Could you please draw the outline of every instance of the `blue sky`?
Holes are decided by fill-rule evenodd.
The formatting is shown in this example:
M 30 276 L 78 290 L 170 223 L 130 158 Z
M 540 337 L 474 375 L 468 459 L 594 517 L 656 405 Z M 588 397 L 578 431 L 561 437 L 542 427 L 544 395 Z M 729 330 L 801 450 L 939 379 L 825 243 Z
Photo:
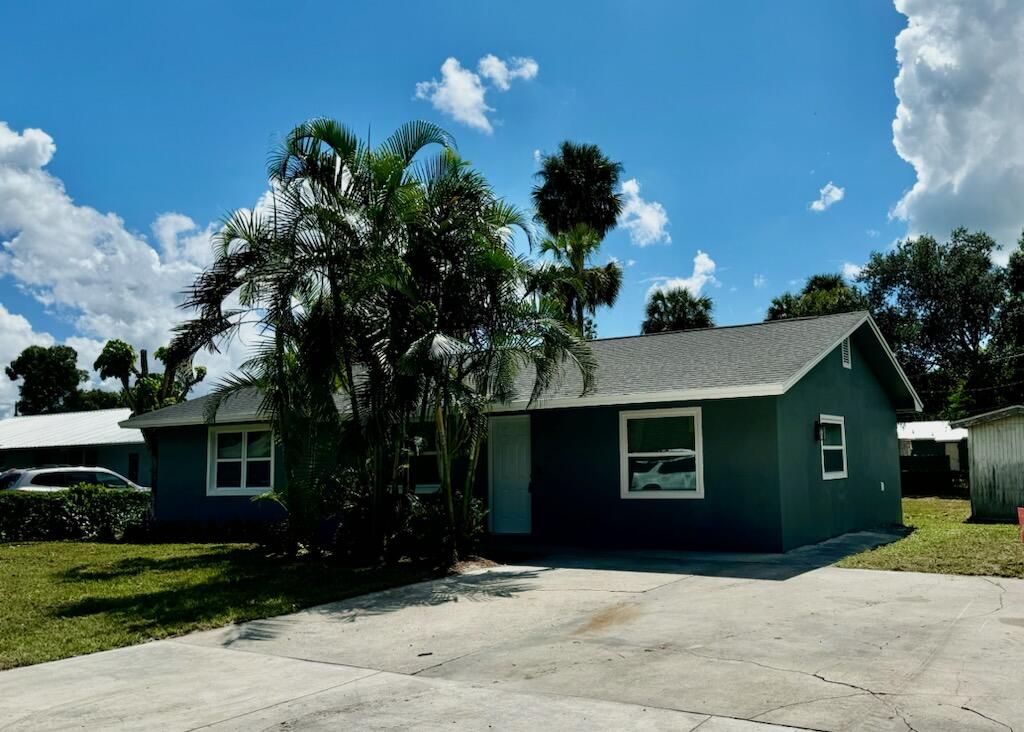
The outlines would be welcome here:
M 599 336 L 637 333 L 647 292 L 654 283 L 680 279 L 694 287 L 694 258 L 702 251 L 703 293 L 712 295 L 720 324 L 760 320 L 771 298 L 811 274 L 864 263 L 870 251 L 941 220 L 950 203 L 911 187 L 944 171 L 963 170 L 963 161 L 929 158 L 937 130 L 922 127 L 943 80 L 908 72 L 899 97 L 897 45 L 905 55 L 962 72 L 954 92 L 984 72 L 967 66 L 955 24 L 990 23 L 989 43 L 1020 41 L 1019 14 L 987 9 L 943 13 L 940 0 L 899 0 L 900 10 L 885 2 L 411 3 L 171 3 L 6 4 L 0 11 L 0 26 L 8 29 L 0 53 L 6 72 L 0 79 L 0 121 L 6 123 L 13 184 L 48 186 L 61 212 L 0 209 L 0 302 L 9 317 L 56 341 L 74 340 L 84 348 L 120 333 L 155 342 L 170 316 L 167 302 L 148 315 L 145 275 L 176 283 L 203 257 L 187 253 L 228 210 L 254 204 L 266 188 L 264 168 L 268 150 L 292 125 L 314 115 L 332 116 L 378 139 L 406 120 L 420 117 L 441 123 L 455 135 L 461 152 L 485 173 L 501 196 L 528 208 L 537 151 L 552 151 L 562 139 L 598 143 L 638 183 L 641 208 L 660 204 L 668 223 L 652 234 L 672 241 L 638 246 L 624 228 L 609 234 L 602 254 L 628 264 L 620 304 L 598 316 Z M 442 79 L 441 66 L 452 57 L 482 85 L 490 133 L 459 121 L 416 93 L 417 83 Z M 517 57 L 535 61 L 535 76 L 509 79 L 507 91 L 478 69 L 479 60 L 492 54 L 514 70 Z M 72 228 L 86 207 L 97 230 L 62 258 L 61 220 Z M 956 221 L 997 228 L 1006 222 L 976 204 L 987 195 L 981 184 Z M 820 212 L 809 207 L 829 182 L 844 194 Z M 900 104 L 918 115 L 894 136 L 893 122 Z M 909 22 L 904 12 L 923 25 L 926 33 L 897 37 Z M 129 304 L 86 303 L 101 283 L 105 300 Z M 29 129 L 41 130 L 51 142 L 26 136 Z M 140 281 L 124 284 L 124 272 L 138 272 Z M 78 280 L 69 260 L 90 276 Z M 1016 153 L 1009 173 L 1022 168 Z M 17 322 L 21 340 L 32 336 Z

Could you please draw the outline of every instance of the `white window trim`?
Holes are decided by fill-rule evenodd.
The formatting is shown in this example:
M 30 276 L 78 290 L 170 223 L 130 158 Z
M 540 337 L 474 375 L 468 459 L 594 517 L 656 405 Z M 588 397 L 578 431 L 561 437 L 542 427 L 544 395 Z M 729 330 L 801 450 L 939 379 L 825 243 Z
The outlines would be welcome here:
M 624 499 L 655 500 L 704 499 L 704 489 L 701 407 L 675 408 L 619 411 L 620 497 Z M 630 455 L 628 451 L 628 433 L 627 424 L 630 419 L 674 417 L 678 416 L 691 416 L 694 420 L 697 490 L 693 492 L 687 491 L 671 491 L 633 492 L 629 491 L 628 459 Z M 632 453 L 633 457 L 657 457 L 666 453 Z
M 251 496 L 260 495 L 272 490 L 274 484 L 276 447 L 271 433 L 270 475 L 271 479 L 271 486 L 254 488 L 240 487 L 216 487 L 217 445 L 217 435 L 226 432 L 235 432 L 242 433 L 241 482 L 245 483 L 246 469 L 246 454 L 248 442 L 248 433 L 270 431 L 270 424 L 247 424 L 239 425 L 213 426 L 208 428 L 208 455 L 206 496 Z
M 840 347 L 843 367 L 847 369 L 852 369 L 852 348 L 849 336 L 848 336 L 842 340 Z
M 841 434 L 841 445 L 835 446 L 826 446 L 824 443 L 824 429 L 819 430 L 819 437 L 821 456 L 822 479 L 827 480 L 844 479 L 848 477 L 847 448 L 845 429 L 845 417 L 841 416 L 821 414 L 819 418 L 820 425 L 829 424 L 836 424 L 840 426 Z M 825 465 L 825 450 L 837 451 L 841 449 L 843 458 L 843 467 L 842 471 L 826 472 Z

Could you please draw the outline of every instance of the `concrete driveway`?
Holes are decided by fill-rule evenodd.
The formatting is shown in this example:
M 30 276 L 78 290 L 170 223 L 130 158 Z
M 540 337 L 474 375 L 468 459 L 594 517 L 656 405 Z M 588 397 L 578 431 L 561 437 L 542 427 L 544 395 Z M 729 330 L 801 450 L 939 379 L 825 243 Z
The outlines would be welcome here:
M 1024 730 L 1024 581 L 838 569 L 827 565 L 837 557 L 887 537 L 862 533 L 785 555 L 639 554 L 560 555 L 525 566 L 505 566 L 357 598 L 288 615 L 154 643 L 0 673 L 0 729 L 383 729 L 583 729 L 760 730 L 783 726 L 821 730 Z

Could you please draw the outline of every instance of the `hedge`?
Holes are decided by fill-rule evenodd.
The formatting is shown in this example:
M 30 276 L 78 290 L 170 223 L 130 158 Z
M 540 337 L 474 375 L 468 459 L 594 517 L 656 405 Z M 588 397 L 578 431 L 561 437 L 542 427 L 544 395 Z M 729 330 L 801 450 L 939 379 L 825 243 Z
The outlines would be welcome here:
M 0 541 L 63 540 L 121 540 L 127 533 L 140 532 L 148 525 L 151 511 L 151 499 L 148 493 L 132 490 L 106 488 L 101 486 L 84 484 L 56 492 L 38 492 L 9 490 L 0 492 Z

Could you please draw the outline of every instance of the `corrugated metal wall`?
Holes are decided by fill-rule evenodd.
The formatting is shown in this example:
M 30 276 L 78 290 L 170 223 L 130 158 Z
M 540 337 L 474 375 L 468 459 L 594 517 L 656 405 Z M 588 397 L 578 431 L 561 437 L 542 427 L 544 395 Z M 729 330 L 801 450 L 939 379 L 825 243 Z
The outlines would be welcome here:
M 1024 417 L 1019 415 L 1000 420 L 979 424 L 969 428 L 970 486 L 973 516 L 984 519 L 1016 520 L 1016 508 L 1024 505 Z

